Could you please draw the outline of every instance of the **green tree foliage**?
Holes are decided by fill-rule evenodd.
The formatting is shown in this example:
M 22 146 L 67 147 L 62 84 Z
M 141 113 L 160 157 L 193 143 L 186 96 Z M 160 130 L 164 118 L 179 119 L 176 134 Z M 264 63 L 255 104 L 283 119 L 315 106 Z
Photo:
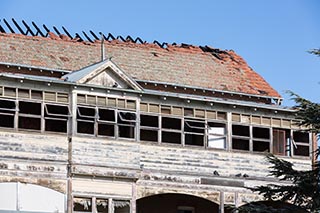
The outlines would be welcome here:
M 319 160 L 314 161 L 314 167 L 310 170 L 304 171 L 300 171 L 293 168 L 293 164 L 285 160 L 278 158 L 270 153 L 267 157 L 267 161 L 271 164 L 270 169 L 270 176 L 276 177 L 281 181 L 287 183 L 287 184 L 270 184 L 266 186 L 261 186 L 251 189 L 263 196 L 267 201 L 276 203 L 277 202 L 289 202 L 294 205 L 285 209 L 278 208 L 276 211 L 281 212 L 301 212 L 293 209 L 297 207 L 301 208 L 302 213 L 304 209 L 310 212 L 320 212 L 320 169 Z M 309 131 L 319 135 L 320 131 L 320 104 L 309 101 L 291 92 L 291 94 L 296 104 L 295 108 L 297 109 L 296 117 L 302 122 L 298 124 L 309 127 Z M 258 206 L 253 204 L 254 205 L 248 206 L 248 205 L 242 208 L 237 209 L 241 212 L 273 212 L 262 206 Z M 319 152 L 319 147 L 315 153 L 318 160 Z M 288 184 L 290 182 L 293 184 Z

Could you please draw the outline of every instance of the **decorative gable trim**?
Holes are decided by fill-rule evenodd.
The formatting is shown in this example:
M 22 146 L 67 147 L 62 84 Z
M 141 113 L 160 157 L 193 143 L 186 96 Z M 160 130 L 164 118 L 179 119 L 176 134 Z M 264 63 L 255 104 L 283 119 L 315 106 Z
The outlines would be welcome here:
M 86 84 L 91 82 L 100 75 L 109 75 L 107 74 L 111 72 L 113 77 L 114 76 L 119 80 L 113 80 L 118 84 L 124 84 L 131 88 L 135 90 L 141 91 L 143 90 L 141 86 L 134 80 L 122 70 L 112 61 L 108 59 L 95 64 L 93 64 L 80 70 L 72 72 L 67 74 L 62 77 L 63 80 L 66 81 L 82 84 Z M 117 82 L 117 81 L 121 81 L 122 82 Z M 105 72 L 107 73 L 102 73 Z

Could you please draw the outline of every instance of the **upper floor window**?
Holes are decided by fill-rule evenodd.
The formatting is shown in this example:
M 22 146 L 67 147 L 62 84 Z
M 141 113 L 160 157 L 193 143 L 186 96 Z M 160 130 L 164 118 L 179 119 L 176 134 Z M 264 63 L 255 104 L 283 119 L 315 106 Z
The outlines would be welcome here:
M 77 111 L 77 133 L 89 134 L 97 136 L 106 136 L 118 138 L 128 138 L 132 139 L 135 138 L 135 133 L 137 118 L 136 113 L 134 112 L 109 108 L 81 106 L 78 106 Z

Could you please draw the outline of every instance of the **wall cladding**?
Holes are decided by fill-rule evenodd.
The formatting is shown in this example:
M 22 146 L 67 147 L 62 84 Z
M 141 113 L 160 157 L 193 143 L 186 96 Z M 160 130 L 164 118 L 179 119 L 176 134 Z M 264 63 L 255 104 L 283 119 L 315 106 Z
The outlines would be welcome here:
M 76 165 L 93 165 L 97 167 L 127 168 L 128 169 L 139 169 L 140 165 L 139 152 L 140 152 L 138 143 L 134 142 L 119 141 L 95 138 L 73 137 L 72 140 L 72 163 Z
M 242 175 L 246 174 L 250 177 L 259 177 L 263 178 L 267 176 L 269 164 L 266 161 L 264 155 L 258 154 L 238 153 L 215 150 L 207 150 L 195 148 L 192 149 L 188 148 L 169 146 L 157 146 L 145 144 L 141 144 L 141 163 L 144 169 L 161 171 L 175 173 L 182 173 L 199 176 L 204 175 L 208 175 L 212 176 L 214 171 L 216 171 L 222 176 L 229 176 L 234 177 L 241 173 Z M 296 164 L 297 167 L 301 169 L 311 169 L 311 161 L 308 159 L 286 159 Z
M 66 192 L 66 182 L 68 153 L 67 148 L 68 146 L 67 137 L 56 135 L 42 135 L 35 133 L 20 133 L 0 132 L 0 182 L 17 182 L 38 184 L 61 192 Z

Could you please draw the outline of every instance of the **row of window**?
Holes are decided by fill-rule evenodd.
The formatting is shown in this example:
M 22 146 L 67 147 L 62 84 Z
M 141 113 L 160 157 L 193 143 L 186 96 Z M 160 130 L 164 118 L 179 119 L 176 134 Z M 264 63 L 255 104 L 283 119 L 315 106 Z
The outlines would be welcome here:
M 88 212 L 107 213 L 111 213 L 109 212 L 116 213 L 129 213 L 130 211 L 130 201 L 128 200 L 116 200 L 109 198 L 104 199 L 92 197 L 93 198 L 87 198 L 75 197 L 77 198 L 73 198 L 73 212 L 78 213 Z
M 226 121 L 223 120 L 174 116 L 170 114 L 148 113 L 141 112 L 138 116 L 136 111 L 114 108 L 78 106 L 76 114 L 76 132 L 79 134 L 107 137 L 131 139 L 161 143 L 177 144 L 203 147 L 208 148 L 228 149 L 258 152 L 271 152 L 276 154 L 292 156 L 296 155 L 305 156 L 309 156 L 309 134 L 304 132 L 292 131 L 288 129 L 273 128 L 239 123 L 233 122 L 229 129 Z M 52 103 L 34 102 L 22 100 L 0 100 L 0 127 L 30 130 L 67 133 L 71 115 L 68 105 L 59 105 Z M 228 134 L 231 138 L 231 144 L 227 144 Z

